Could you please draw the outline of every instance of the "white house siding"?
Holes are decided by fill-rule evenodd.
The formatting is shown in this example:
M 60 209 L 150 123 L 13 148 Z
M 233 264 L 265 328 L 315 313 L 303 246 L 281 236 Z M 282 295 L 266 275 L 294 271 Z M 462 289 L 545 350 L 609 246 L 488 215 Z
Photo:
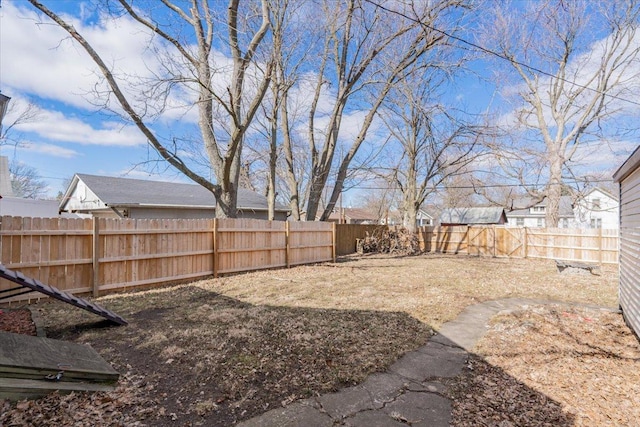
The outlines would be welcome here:
M 175 219 L 190 219 L 215 218 L 215 209 L 183 208 L 155 208 L 133 207 L 131 208 L 125 208 L 127 211 L 127 217 L 138 219 L 162 219 L 166 218 Z M 239 209 L 237 217 L 240 218 L 265 219 L 266 215 L 264 211 L 243 210 Z M 286 213 L 282 212 L 275 212 L 275 220 L 286 221 Z M 122 212 L 124 208 L 117 209 Z
M 136 219 L 190 219 L 213 218 L 215 217 L 215 209 L 209 209 L 167 208 L 156 208 L 134 207 L 129 208 L 120 208 L 118 209 L 121 213 L 126 212 L 126 217 Z
M 432 226 L 433 224 L 433 217 L 432 217 L 428 214 L 422 211 L 418 211 L 417 215 L 416 216 L 416 223 L 418 227 L 427 226 Z
M 576 220 L 579 228 L 590 228 L 617 229 L 619 226 L 619 202 L 607 194 L 597 189 L 594 189 L 578 202 L 575 211 Z M 593 205 L 595 200 L 599 200 L 599 207 Z M 598 223 L 600 226 L 593 226 Z
M 521 218 L 510 216 L 507 212 L 508 220 L 507 226 L 512 227 L 526 227 L 530 228 L 539 227 L 544 227 L 544 216 L 539 217 L 542 221 L 542 226 L 538 222 L 538 218 L 530 217 L 519 217 Z M 518 220 L 518 219 L 522 220 L 521 225 Z
M 634 171 L 620 182 L 620 272 L 619 299 L 625 318 L 636 334 L 640 335 L 640 169 L 636 166 Z
M 100 199 L 95 193 L 88 188 L 80 181 L 73 191 L 66 196 L 68 200 L 62 200 L 65 205 L 65 210 L 68 212 L 102 210 L 100 209 L 110 210 Z

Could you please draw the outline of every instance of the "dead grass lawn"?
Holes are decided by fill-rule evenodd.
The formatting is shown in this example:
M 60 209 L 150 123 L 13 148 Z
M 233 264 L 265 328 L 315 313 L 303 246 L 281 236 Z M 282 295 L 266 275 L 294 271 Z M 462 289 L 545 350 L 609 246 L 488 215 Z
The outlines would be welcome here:
M 77 412 L 91 413 L 90 425 L 130 425 L 136 422 L 151 425 L 229 425 L 297 399 L 332 391 L 363 380 L 370 373 L 384 370 L 402 354 L 421 346 L 442 323 L 453 319 L 468 305 L 483 301 L 508 297 L 529 297 L 617 307 L 617 273 L 614 267 L 605 268 L 601 276 L 558 274 L 552 261 L 515 260 L 436 255 L 397 258 L 386 256 L 347 257 L 336 263 L 250 273 L 147 291 L 101 297 L 99 302 L 131 321 L 128 327 L 98 329 L 95 316 L 56 302 L 49 302 L 38 305 L 49 336 L 89 343 L 125 376 L 117 392 L 106 394 L 105 410 L 95 415 L 95 397 L 49 398 L 45 402 L 8 407 L 0 419 L 0 424 L 19 425 L 25 414 L 37 418 L 40 405 L 64 419 L 64 408 L 71 407 Z M 40 416 L 40 425 L 47 425 L 45 416 Z M 140 413 L 140 407 L 151 408 Z
M 415 257 L 394 257 L 378 255 L 344 258 L 343 262 L 313 266 L 303 266 L 288 270 L 264 271 L 238 276 L 199 282 L 198 286 L 256 305 L 266 304 L 281 306 L 404 312 L 435 328 L 454 318 L 468 305 L 497 298 L 524 297 L 573 302 L 617 308 L 617 266 L 605 266 L 600 276 L 585 274 L 559 274 L 553 261 L 543 260 L 486 258 L 429 254 Z
M 640 344 L 624 323 L 620 314 L 599 310 L 562 306 L 546 306 L 495 317 L 490 332 L 475 346 L 479 357 L 474 357 L 463 375 L 458 378 L 457 390 L 453 413 L 455 427 L 466 427 L 485 425 L 486 420 L 490 420 L 492 425 L 545 426 L 636 426 L 640 417 Z

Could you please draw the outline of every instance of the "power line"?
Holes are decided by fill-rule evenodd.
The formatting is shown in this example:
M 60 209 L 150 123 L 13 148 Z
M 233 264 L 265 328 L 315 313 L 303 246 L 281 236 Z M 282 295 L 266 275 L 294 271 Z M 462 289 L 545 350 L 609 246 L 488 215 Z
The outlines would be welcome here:
M 601 91 L 552 74 L 538 68 L 514 59 L 510 59 L 500 53 L 485 47 L 469 41 L 461 37 L 450 34 L 447 32 L 429 25 L 415 18 L 409 16 L 404 13 L 386 7 L 373 0 L 363 0 L 389 13 L 393 13 L 429 29 L 459 42 L 475 48 L 483 52 L 497 57 L 504 60 L 518 65 L 541 74 L 576 86 L 608 97 L 635 105 L 640 106 L 640 102 L 633 101 L 629 99 Z
M 448 185 L 442 184 L 432 187 L 431 190 L 444 189 L 457 189 L 500 188 L 529 188 L 541 186 L 541 184 L 490 184 L 468 185 Z M 576 180 L 564 181 L 561 183 L 551 183 L 542 185 L 543 186 L 552 185 L 560 185 L 584 183 L 609 183 L 614 181 L 611 179 L 585 179 L 583 180 Z M 351 186 L 344 186 L 349 190 L 353 189 L 364 190 L 384 190 L 397 189 L 397 187 L 391 186 L 364 186 L 355 185 Z

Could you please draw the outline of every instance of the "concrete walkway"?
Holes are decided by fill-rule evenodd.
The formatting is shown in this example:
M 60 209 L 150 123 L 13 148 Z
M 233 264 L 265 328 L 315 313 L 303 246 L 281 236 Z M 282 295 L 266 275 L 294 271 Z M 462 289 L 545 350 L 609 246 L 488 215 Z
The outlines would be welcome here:
M 339 392 L 299 401 L 285 407 L 272 410 L 237 425 L 243 427 L 313 427 L 336 426 L 365 427 L 428 427 L 448 427 L 451 419 L 451 402 L 446 396 L 446 387 L 440 380 L 457 376 L 467 361 L 467 356 L 477 341 L 488 331 L 487 322 L 497 314 L 518 310 L 530 305 L 557 303 L 553 301 L 513 298 L 487 302 L 467 307 L 456 319 L 443 325 L 438 333 L 423 347 L 406 354 L 391 366 L 387 372 L 372 374 L 362 384 L 344 389 Z

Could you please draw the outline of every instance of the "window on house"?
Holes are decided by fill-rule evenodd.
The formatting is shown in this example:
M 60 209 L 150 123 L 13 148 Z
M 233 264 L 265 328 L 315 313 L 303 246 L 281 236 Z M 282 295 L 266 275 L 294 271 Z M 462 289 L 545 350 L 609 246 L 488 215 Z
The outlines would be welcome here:
M 545 207 L 543 206 L 533 206 L 531 209 L 532 212 L 535 213 L 544 213 L 545 211 Z
M 599 199 L 592 199 L 592 208 L 593 210 L 597 210 L 601 209 L 601 200 Z
M 545 222 L 544 218 L 538 218 L 537 221 L 537 227 L 544 227 L 544 220 Z
M 516 221 L 516 225 L 519 226 L 524 226 L 524 218 L 517 218 Z
M 569 228 L 569 222 L 568 218 L 563 218 L 561 222 L 561 227 L 564 228 Z
M 591 228 L 598 229 L 602 228 L 602 219 L 600 218 L 592 218 L 590 222 Z

